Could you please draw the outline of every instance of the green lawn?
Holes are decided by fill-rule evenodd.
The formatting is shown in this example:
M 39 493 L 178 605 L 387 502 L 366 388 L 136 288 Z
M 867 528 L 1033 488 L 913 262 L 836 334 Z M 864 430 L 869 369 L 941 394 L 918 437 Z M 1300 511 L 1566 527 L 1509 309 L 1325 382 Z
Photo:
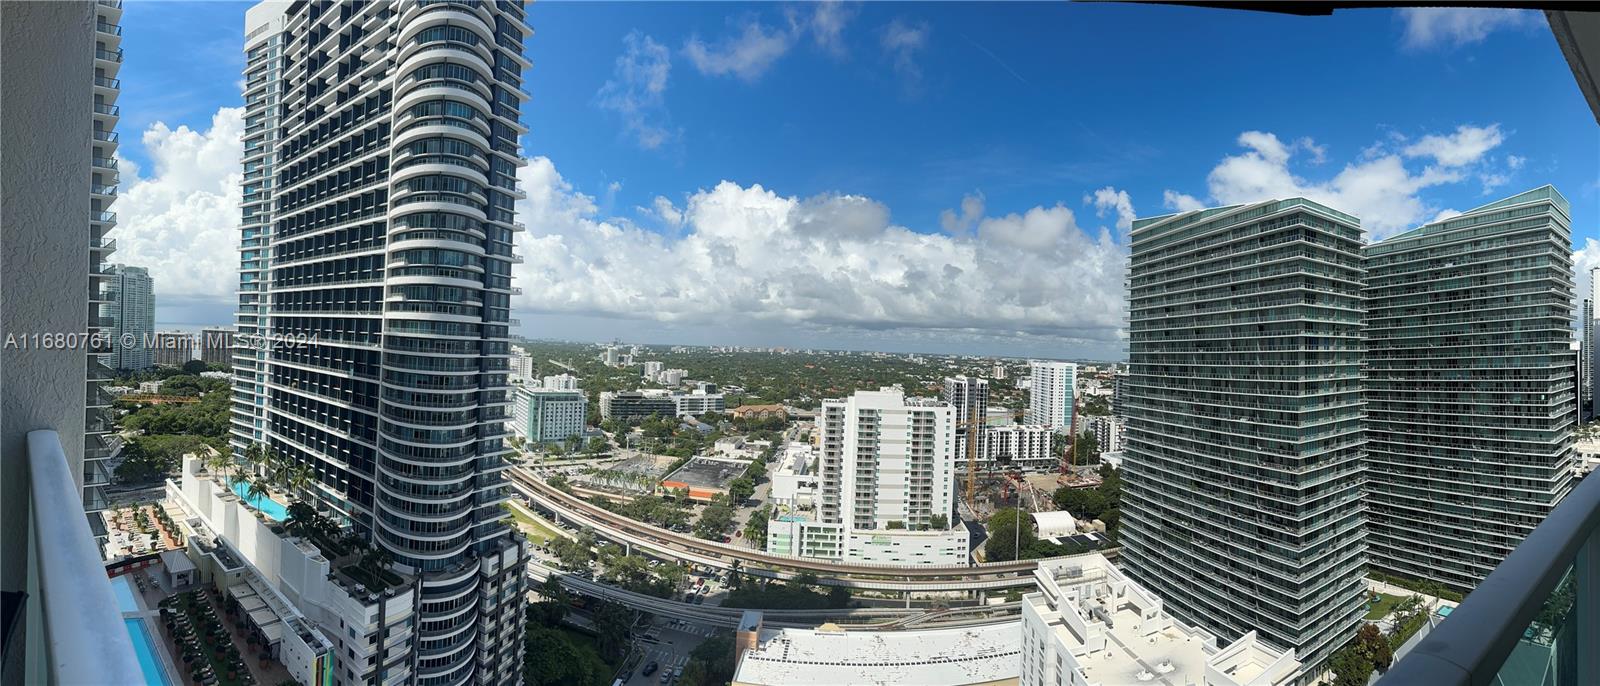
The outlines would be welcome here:
M 510 516 L 525 533 L 529 541 L 537 545 L 560 536 L 557 532 L 541 522 L 506 504 L 504 508 Z
M 1404 596 L 1385 594 L 1379 594 L 1378 598 L 1376 602 L 1371 603 L 1371 608 L 1366 615 L 1366 619 L 1371 620 L 1375 620 L 1383 618 L 1395 609 L 1405 598 Z

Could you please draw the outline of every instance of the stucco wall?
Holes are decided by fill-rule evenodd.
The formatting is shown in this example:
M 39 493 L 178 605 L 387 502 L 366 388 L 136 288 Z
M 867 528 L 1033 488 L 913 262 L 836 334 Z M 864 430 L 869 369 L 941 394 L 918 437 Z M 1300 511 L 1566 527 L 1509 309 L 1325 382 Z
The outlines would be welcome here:
M 87 354 L 85 349 L 27 350 L 3 347 L 4 336 L 38 333 L 85 333 L 87 319 L 89 196 L 92 118 L 93 9 L 89 2 L 0 2 L 0 551 L 0 590 L 22 590 L 26 583 L 27 555 L 11 553 L 27 549 L 28 510 L 27 431 L 37 429 L 58 430 L 73 475 L 81 484 Z M 10 682 L 22 665 L 9 662 L 0 681 Z

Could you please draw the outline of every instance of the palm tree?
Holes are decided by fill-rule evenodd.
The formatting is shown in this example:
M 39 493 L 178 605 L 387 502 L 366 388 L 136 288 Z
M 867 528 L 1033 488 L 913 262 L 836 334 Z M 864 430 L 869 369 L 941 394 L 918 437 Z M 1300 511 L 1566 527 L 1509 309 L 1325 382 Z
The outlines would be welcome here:
M 287 489 L 294 493 L 296 498 L 304 499 L 306 494 L 311 488 L 316 479 L 315 471 L 308 462 L 298 462 L 286 469 L 285 485 Z
M 247 498 L 252 501 L 257 501 L 268 494 L 268 487 L 265 479 L 258 476 L 248 476 L 244 479 L 248 482 L 248 487 L 246 491 Z
M 229 485 L 226 476 L 227 470 L 232 461 L 229 456 L 219 451 L 213 453 L 205 459 L 205 464 L 207 468 L 213 475 L 223 477 L 222 482 L 225 488 Z

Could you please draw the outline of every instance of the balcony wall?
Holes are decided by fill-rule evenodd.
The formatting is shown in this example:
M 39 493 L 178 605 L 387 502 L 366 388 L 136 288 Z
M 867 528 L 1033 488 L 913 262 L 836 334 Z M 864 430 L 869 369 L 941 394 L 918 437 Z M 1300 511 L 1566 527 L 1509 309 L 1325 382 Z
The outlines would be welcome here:
M 89 235 L 82 218 L 89 215 L 90 146 L 93 58 L 94 5 L 84 2 L 0 3 L 0 59 L 5 71 L 0 98 L 0 185 L 6 192 L 0 199 L 0 330 L 8 334 L 82 333 L 88 316 Z M 0 552 L 0 587 L 9 610 L 13 601 L 22 602 L 31 618 L 38 608 L 39 596 L 23 597 L 34 556 L 30 554 L 28 431 L 53 428 L 63 440 L 62 468 L 74 484 L 81 484 L 85 368 L 85 349 L 31 349 L 0 350 Z M 21 657 L 41 655 L 48 644 L 42 626 L 30 622 L 11 635 L 0 674 L 0 683 L 45 683 L 51 675 L 26 669 L 47 667 Z M 79 495 L 74 494 L 75 517 L 86 526 Z M 76 79 L 63 79 L 64 74 L 81 75 Z

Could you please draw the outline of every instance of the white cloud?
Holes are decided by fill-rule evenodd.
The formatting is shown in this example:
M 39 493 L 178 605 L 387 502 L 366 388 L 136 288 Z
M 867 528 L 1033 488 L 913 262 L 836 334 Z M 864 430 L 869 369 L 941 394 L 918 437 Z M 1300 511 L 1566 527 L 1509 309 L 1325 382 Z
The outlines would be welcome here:
M 1417 142 L 1404 148 L 1402 152 L 1408 157 L 1431 157 L 1439 164 L 1446 167 L 1459 167 L 1477 162 L 1490 150 L 1500 145 L 1504 139 L 1497 123 L 1484 127 L 1460 125 L 1454 134 L 1442 135 L 1427 135 Z
M 1127 191 L 1119 191 L 1110 186 L 1095 190 L 1092 196 L 1088 195 L 1084 196 L 1084 205 L 1094 205 L 1098 217 L 1105 217 L 1108 212 L 1114 211 L 1117 218 L 1116 227 L 1122 231 L 1129 231 L 1136 216 Z
M 1168 189 L 1163 192 L 1163 203 L 1166 208 L 1181 212 L 1202 209 L 1206 208 L 1206 203 L 1195 197 Z
M 884 27 L 881 37 L 881 45 L 886 55 L 891 58 L 894 69 L 901 79 L 902 87 L 909 93 L 914 93 L 920 88 L 922 73 L 920 65 L 916 61 L 917 55 L 927 46 L 930 29 L 926 23 L 909 24 L 897 17 Z
M 1439 211 L 1428 223 L 1443 221 L 1463 214 L 1463 212 L 1454 209 L 1448 208 Z
M 158 298 L 166 304 L 187 298 L 220 301 L 233 300 L 238 284 L 239 207 L 241 203 L 243 108 L 221 108 L 214 114 L 209 130 L 199 132 L 182 125 L 175 130 L 158 121 L 143 132 L 141 141 L 150 158 L 152 169 L 144 170 L 123 161 L 119 197 L 112 209 L 118 213 L 118 226 L 112 234 L 119 244 L 109 261 L 148 268 L 153 277 Z
M 636 208 L 640 213 L 655 217 L 669 226 L 676 227 L 681 226 L 683 222 L 683 212 L 675 206 L 673 202 L 666 197 L 657 195 L 653 200 L 651 208 Z
M 1253 131 L 1242 133 L 1237 142 L 1248 151 L 1224 158 L 1207 176 L 1211 198 L 1221 204 L 1247 203 L 1274 198 L 1304 196 L 1359 217 L 1370 238 L 1379 239 L 1421 223 L 1439 211 L 1418 196 L 1424 189 L 1472 178 L 1467 171 L 1503 140 L 1497 125 L 1482 127 L 1462 126 L 1450 135 L 1430 135 L 1396 153 L 1387 146 L 1405 142 L 1396 136 L 1365 149 L 1357 162 L 1347 165 L 1330 179 L 1315 181 L 1298 176 L 1290 170 L 1291 157 L 1306 145 L 1286 146 L 1272 133 Z M 1406 167 L 1405 158 L 1428 157 L 1439 163 L 1418 170 Z M 1174 195 L 1166 198 L 1169 207 L 1179 207 L 1194 199 Z M 1478 164 L 1479 175 L 1496 173 Z
M 733 75 L 748 82 L 756 80 L 793 46 L 794 35 L 781 29 L 770 29 L 753 20 L 743 25 L 742 32 L 713 46 L 701 41 L 698 36 L 691 36 L 684 45 L 683 52 L 702 74 L 717 76 Z
M 843 39 L 843 32 L 848 23 L 854 19 L 857 10 L 837 0 L 824 0 L 813 5 L 813 10 L 810 16 L 803 19 L 792 12 L 790 18 L 791 25 L 796 32 L 808 28 L 817 47 L 835 57 L 844 57 L 847 52 Z
M 962 234 L 971 230 L 983 216 L 985 208 L 985 198 L 980 191 L 973 194 L 964 195 L 961 202 L 959 216 L 955 211 L 948 209 L 942 211 L 940 215 L 941 228 L 947 233 L 956 234 Z
M 1437 47 L 1458 47 L 1483 41 L 1494 31 L 1502 29 L 1524 29 L 1541 27 L 1545 21 L 1538 12 L 1512 9 L 1470 8 L 1405 8 L 1398 11 L 1405 25 L 1404 46 L 1410 49 L 1425 49 Z
M 1514 155 L 1508 155 L 1506 158 L 1506 162 L 1510 169 L 1515 170 L 1520 170 L 1525 164 L 1527 158 Z
M 1302 137 L 1296 141 L 1296 146 L 1312 154 L 1311 164 L 1322 164 L 1326 159 L 1326 153 L 1327 149 L 1326 145 L 1317 145 L 1313 139 L 1309 137 Z
M 624 50 L 616 60 L 612 79 L 606 81 L 597 94 L 596 103 L 600 108 L 617 113 L 622 119 L 625 132 L 634 138 L 642 149 L 657 149 L 674 135 L 662 122 L 666 115 L 664 99 L 671 68 L 669 51 L 650 37 L 635 30 L 624 37 Z
M 516 267 L 516 283 L 525 290 L 513 305 L 523 311 L 743 327 L 784 326 L 859 332 L 932 331 L 1055 337 L 1080 341 L 1115 342 L 1120 335 L 1125 250 L 1104 233 L 1095 239 L 1078 229 L 1071 210 L 1057 206 L 976 221 L 976 233 L 959 236 L 915 232 L 891 222 L 888 208 L 868 197 L 828 194 L 803 199 L 780 194 L 759 185 L 744 186 L 726 181 L 691 194 L 682 209 L 683 233 L 669 237 L 601 216 L 593 199 L 571 186 L 548 159 L 539 157 L 518 174 L 530 197 L 518 205 L 519 219 L 531 228 L 518 239 L 526 262 Z M 963 211 L 982 201 L 969 195 Z

